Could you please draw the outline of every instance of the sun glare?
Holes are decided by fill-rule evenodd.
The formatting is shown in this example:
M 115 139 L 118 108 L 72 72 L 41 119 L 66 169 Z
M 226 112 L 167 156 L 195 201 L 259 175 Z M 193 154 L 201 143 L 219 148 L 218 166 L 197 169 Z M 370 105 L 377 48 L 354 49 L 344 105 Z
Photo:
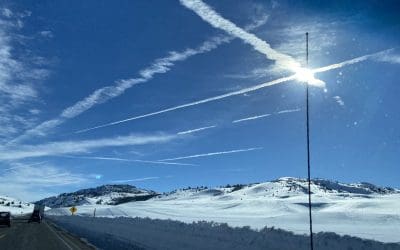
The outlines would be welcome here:
M 296 77 L 297 79 L 302 82 L 306 82 L 309 83 L 315 80 L 316 80 L 314 74 L 310 69 L 306 68 L 300 68 L 297 70 Z
M 296 71 L 296 77 L 298 81 L 307 83 L 310 85 L 316 86 L 319 87 L 325 87 L 325 82 L 316 78 L 315 79 L 314 73 L 313 71 L 307 68 L 298 68 Z

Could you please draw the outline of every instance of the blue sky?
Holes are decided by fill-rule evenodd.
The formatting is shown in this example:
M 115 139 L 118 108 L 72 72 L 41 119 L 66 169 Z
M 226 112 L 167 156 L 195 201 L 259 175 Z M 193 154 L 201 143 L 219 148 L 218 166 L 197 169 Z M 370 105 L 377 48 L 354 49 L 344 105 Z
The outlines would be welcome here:
M 347 182 L 366 181 L 385 186 L 398 187 L 400 154 L 400 116 L 397 103 L 400 87 L 396 79 L 400 63 L 398 7 L 395 2 L 336 1 L 332 3 L 288 1 L 198 1 L 87 1 L 81 2 L 59 1 L 2 1 L 0 8 L 0 114 L 0 193 L 31 200 L 62 192 L 109 183 L 126 183 L 159 191 L 191 186 L 260 182 L 285 176 L 306 177 L 305 126 L 305 83 L 302 79 L 310 80 L 310 97 L 312 176 Z M 305 32 L 310 32 L 310 67 L 314 74 L 304 74 L 305 60 Z M 280 83 L 268 84 L 278 78 Z

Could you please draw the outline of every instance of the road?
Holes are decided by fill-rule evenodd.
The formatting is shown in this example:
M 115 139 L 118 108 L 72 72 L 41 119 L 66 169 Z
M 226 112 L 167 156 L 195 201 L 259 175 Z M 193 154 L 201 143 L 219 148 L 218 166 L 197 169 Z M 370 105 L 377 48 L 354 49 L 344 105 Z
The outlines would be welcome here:
M 5 250 L 40 250 L 73 250 L 77 249 L 92 250 L 96 248 L 94 248 L 86 244 L 78 238 L 62 230 L 49 221 L 43 220 L 41 224 L 34 222 L 28 223 L 26 218 L 20 217 L 12 219 L 12 225 L 9 229 L 7 226 L 0 225 L 0 249 Z

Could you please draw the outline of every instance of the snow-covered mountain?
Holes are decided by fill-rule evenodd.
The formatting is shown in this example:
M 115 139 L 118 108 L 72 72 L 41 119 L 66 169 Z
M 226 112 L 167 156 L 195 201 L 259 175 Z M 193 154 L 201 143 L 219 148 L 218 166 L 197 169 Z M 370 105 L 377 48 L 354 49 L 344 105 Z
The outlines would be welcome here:
M 142 189 L 129 185 L 105 185 L 94 188 L 83 189 L 72 193 L 64 193 L 57 196 L 46 198 L 36 202 L 52 208 L 86 205 L 116 205 L 129 202 L 139 201 L 143 201 L 151 199 L 164 200 L 174 200 L 195 199 L 208 198 L 212 197 L 223 200 L 240 199 L 251 196 L 256 197 L 267 197 L 286 198 L 296 196 L 300 196 L 308 193 L 307 179 L 303 179 L 288 177 L 284 177 L 273 181 L 261 183 L 227 185 L 223 187 L 212 188 L 204 187 L 187 188 L 175 190 L 167 193 L 159 194 L 154 191 Z M 371 195 L 382 195 L 399 193 L 400 191 L 389 187 L 381 187 L 368 183 L 346 184 L 323 179 L 313 179 L 311 187 L 312 193 L 318 195 L 328 194 L 346 197 L 361 197 Z
M 306 234 L 308 230 L 308 196 L 307 181 L 303 179 L 285 177 L 273 181 L 243 185 L 230 185 L 214 188 L 201 187 L 181 189 L 155 196 L 145 201 L 129 202 L 117 205 L 100 205 L 92 201 L 91 205 L 79 206 L 77 214 L 83 216 L 92 216 L 96 208 L 96 216 L 111 217 L 147 217 L 155 219 L 171 219 L 189 223 L 195 221 L 211 221 L 223 223 L 227 223 L 231 226 L 249 226 L 255 229 L 261 229 L 266 226 L 280 228 L 300 234 Z M 398 235 L 400 235 L 400 190 L 391 188 L 380 187 L 367 183 L 347 184 L 321 179 L 314 179 L 311 186 L 314 228 L 315 232 L 335 232 L 339 234 L 345 234 L 387 242 L 398 242 Z M 57 208 L 48 211 L 47 214 L 58 215 L 70 215 L 68 208 Z
M 196 199 L 202 197 L 215 197 L 223 200 L 239 198 L 242 199 L 247 196 L 258 197 L 267 197 L 286 198 L 296 196 L 300 196 L 308 194 L 308 183 L 306 179 L 295 178 L 291 177 L 283 177 L 276 180 L 268 182 L 249 184 L 245 185 L 243 184 L 229 185 L 222 187 L 214 188 L 200 187 L 175 190 L 171 192 L 163 194 L 155 198 L 163 200 L 180 199 Z M 400 190 L 388 187 L 381 187 L 365 182 L 353 184 L 349 184 L 341 183 L 324 179 L 313 179 L 311 182 L 311 190 L 312 194 L 321 196 L 328 195 L 333 195 L 345 197 L 364 197 L 376 195 L 383 195 L 400 193 Z
M 116 205 L 128 202 L 135 201 L 143 201 L 151 198 L 158 195 L 156 192 L 150 190 L 140 189 L 134 186 L 128 185 L 105 185 L 94 188 L 83 189 L 72 193 L 65 193 L 55 196 L 43 199 L 34 203 L 41 204 L 51 208 L 64 207 L 78 206 L 85 205 L 91 205 L 95 204 L 100 205 L 104 204 L 107 205 Z
M 20 200 L 11 197 L 5 196 L 0 196 L 0 211 L 6 211 L 11 212 L 12 215 L 15 215 L 29 213 L 33 211 L 34 205 L 30 203 L 24 202 Z

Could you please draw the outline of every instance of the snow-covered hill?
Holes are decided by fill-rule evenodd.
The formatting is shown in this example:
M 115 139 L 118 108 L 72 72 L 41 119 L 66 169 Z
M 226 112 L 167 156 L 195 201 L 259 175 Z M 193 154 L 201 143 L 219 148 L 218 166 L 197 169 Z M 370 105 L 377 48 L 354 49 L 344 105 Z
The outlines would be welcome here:
M 12 215 L 18 215 L 32 212 L 34 207 L 34 205 L 30 203 L 24 202 L 20 200 L 11 197 L 5 196 L 0 196 L 0 211 L 7 211 L 11 212 Z
M 286 198 L 308 194 L 308 183 L 306 179 L 302 179 L 289 177 L 283 177 L 276 180 L 269 182 L 250 184 L 245 185 L 241 184 L 232 185 L 228 185 L 224 187 L 214 188 L 210 189 L 206 187 L 202 187 L 182 189 L 163 194 L 157 198 L 164 200 L 178 199 L 196 199 L 202 197 L 214 197 L 222 200 L 249 197 L 267 197 Z M 320 196 L 331 195 L 342 197 L 365 197 L 377 195 L 396 194 L 400 194 L 400 191 L 389 187 L 381 187 L 368 183 L 346 184 L 323 179 L 314 179 L 312 181 L 311 188 L 312 194 Z
M 115 205 L 133 201 L 141 201 L 146 200 L 158 195 L 156 192 L 150 190 L 140 189 L 130 185 L 105 185 L 94 188 L 84 189 L 71 193 L 65 193 L 55 196 L 43 199 L 34 203 L 41 204 L 51 208 L 64 207 L 78 206 L 85 205 L 91 205 L 95 204 L 100 205 L 104 204 L 107 205 Z
M 273 226 L 302 234 L 308 232 L 307 182 L 303 179 L 285 177 L 274 181 L 245 185 L 237 185 L 214 188 L 207 188 L 203 187 L 182 189 L 160 195 L 145 201 L 130 202 L 114 206 L 93 204 L 84 206 L 79 206 L 77 214 L 84 216 L 92 216 L 95 208 L 97 216 L 112 217 L 124 216 L 129 217 L 145 217 L 161 219 L 171 219 L 185 222 L 202 221 L 210 221 L 226 223 L 232 226 L 249 226 L 256 229 Z M 311 186 L 313 206 L 313 219 L 315 232 L 335 232 L 339 234 L 345 234 L 387 242 L 398 242 L 400 233 L 400 190 L 380 187 L 368 183 L 348 184 L 319 179 L 315 179 Z M 66 215 L 70 214 L 67 208 L 51 209 L 48 213 L 55 215 Z

